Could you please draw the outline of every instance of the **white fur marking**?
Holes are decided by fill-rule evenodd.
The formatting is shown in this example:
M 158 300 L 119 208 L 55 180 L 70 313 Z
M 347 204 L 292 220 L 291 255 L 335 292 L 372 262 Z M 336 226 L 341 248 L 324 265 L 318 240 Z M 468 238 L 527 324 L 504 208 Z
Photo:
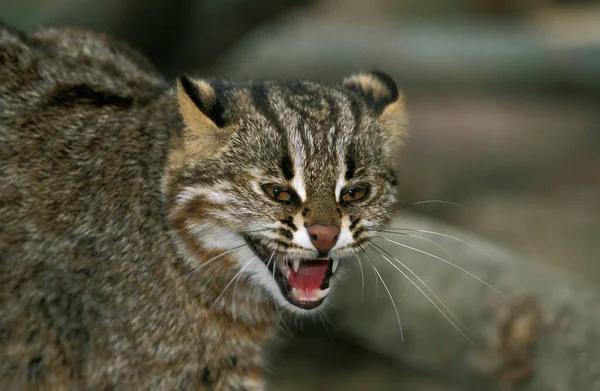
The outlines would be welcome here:
M 294 189 L 302 202 L 306 202 L 306 191 L 305 184 L 303 178 L 303 170 L 299 167 L 296 166 L 295 168 L 294 166 L 295 176 L 292 178 L 291 185 Z
M 195 187 L 187 186 L 189 187 L 184 188 L 184 190 L 177 194 L 176 201 L 177 204 L 183 204 L 199 196 L 204 196 L 205 192 L 203 188 Z
M 298 227 L 297 231 L 293 235 L 292 243 L 303 248 L 316 251 L 316 249 L 312 243 L 309 235 L 306 228 L 304 226 L 304 219 L 301 214 L 294 215 L 294 224 Z
M 344 170 L 343 169 L 336 183 L 335 193 L 335 197 L 337 202 L 340 202 L 341 194 L 342 189 L 346 183 L 345 174 Z
M 231 186 L 225 183 L 217 183 L 212 186 L 186 186 L 177 196 L 177 203 L 181 205 L 199 196 L 202 196 L 211 201 L 221 203 L 228 203 L 233 201 L 236 199 L 227 193 Z
M 245 240 L 233 230 L 219 226 L 209 221 L 199 224 L 195 224 L 190 227 L 190 232 L 193 233 L 197 240 L 201 241 L 205 250 L 211 250 L 215 249 L 220 250 L 227 250 L 245 244 Z
M 341 221 L 340 234 L 337 241 L 335 246 L 332 248 L 331 252 L 336 250 L 347 246 L 353 243 L 354 241 L 352 234 L 349 229 L 350 225 L 350 221 L 348 216 L 344 216 Z
M 292 155 L 293 168 L 294 172 L 294 177 L 292 178 L 291 185 L 294 189 L 302 202 L 306 202 L 307 194 L 305 183 L 303 178 L 304 172 L 304 166 L 306 162 L 306 150 L 298 129 L 295 126 L 290 128 L 289 138 L 290 148 L 290 152 Z

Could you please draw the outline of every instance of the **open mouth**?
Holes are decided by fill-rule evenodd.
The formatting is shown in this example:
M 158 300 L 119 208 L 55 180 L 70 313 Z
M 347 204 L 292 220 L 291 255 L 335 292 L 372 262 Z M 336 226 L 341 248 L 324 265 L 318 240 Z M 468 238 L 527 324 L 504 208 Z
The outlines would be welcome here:
M 329 284 L 331 277 L 337 268 L 340 260 L 334 260 L 330 258 L 319 258 L 315 259 L 292 260 L 284 262 L 271 262 L 268 266 L 270 272 L 274 274 L 275 279 L 284 297 L 293 305 L 305 309 L 314 309 L 321 305 L 329 292 Z

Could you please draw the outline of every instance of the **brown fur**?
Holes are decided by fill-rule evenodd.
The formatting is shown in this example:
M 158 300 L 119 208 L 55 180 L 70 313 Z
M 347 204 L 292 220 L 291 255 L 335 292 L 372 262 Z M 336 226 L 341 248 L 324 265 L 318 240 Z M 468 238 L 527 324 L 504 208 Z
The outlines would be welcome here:
M 168 237 L 160 184 L 171 137 L 181 130 L 174 94 L 162 79 L 134 53 L 104 37 L 76 30 L 44 30 L 28 36 L 0 27 L 0 252 L 2 259 L 0 273 L 0 390 L 150 389 L 251 389 L 242 385 L 260 371 L 260 350 L 274 323 L 273 305 L 243 301 L 234 322 L 225 305 L 209 310 L 213 300 L 234 273 L 221 270 L 213 279 L 190 272 L 191 267 L 181 263 Z M 197 249 L 199 258 L 216 254 Z M 244 295 L 244 286 L 239 286 L 235 295 Z M 231 295 L 222 298 L 225 303 L 234 299 Z M 256 314 L 245 318 L 244 311 Z
M 187 94 L 182 90 L 181 83 L 178 83 L 177 90 L 177 98 L 180 112 L 182 116 L 185 126 L 189 129 L 199 129 L 203 132 L 187 132 L 191 136 L 186 140 L 184 148 L 174 149 L 173 155 L 170 160 L 172 165 L 180 165 L 185 159 L 185 157 L 191 155 L 201 157 L 207 156 L 214 152 L 219 146 L 219 130 L 215 123 L 200 111 L 198 109 Z M 195 83 L 204 99 L 210 102 L 215 101 L 214 92 L 208 83 Z
M 262 351 L 274 332 L 277 315 L 274 303 L 288 306 L 277 291 L 253 279 L 254 273 L 268 274 L 261 251 L 269 249 L 279 264 L 293 256 L 292 230 L 302 230 L 296 219 L 338 224 L 343 218 L 350 219 L 356 241 L 345 254 L 349 254 L 377 227 L 386 221 L 395 200 L 395 178 L 389 144 L 397 131 L 388 129 L 404 116 L 399 102 L 388 102 L 396 86 L 386 93 L 382 77 L 360 81 L 359 88 L 328 87 L 306 81 L 288 86 L 270 82 L 238 84 L 227 81 L 195 81 L 197 97 L 179 88 L 171 88 L 142 56 L 105 36 L 71 29 L 43 29 L 28 36 L 0 25 L 0 390 L 264 390 Z M 288 131 L 305 131 L 306 149 L 319 158 L 306 159 L 305 178 L 308 195 L 303 205 L 283 207 L 261 192 L 260 183 L 281 180 L 280 165 L 292 164 L 286 154 L 300 148 L 301 141 L 282 142 Z M 353 176 L 374 186 L 368 203 L 345 207 L 334 199 L 333 192 L 347 153 L 351 153 Z M 227 289 L 246 261 L 230 248 L 236 240 L 256 248 L 255 272 L 241 275 L 232 289 Z M 281 237 L 266 239 L 251 225 L 280 224 L 274 231 Z M 297 118 L 311 122 L 309 127 L 287 122 Z M 361 227 L 361 221 L 369 221 L 369 228 Z M 352 150 L 341 150 L 352 143 Z

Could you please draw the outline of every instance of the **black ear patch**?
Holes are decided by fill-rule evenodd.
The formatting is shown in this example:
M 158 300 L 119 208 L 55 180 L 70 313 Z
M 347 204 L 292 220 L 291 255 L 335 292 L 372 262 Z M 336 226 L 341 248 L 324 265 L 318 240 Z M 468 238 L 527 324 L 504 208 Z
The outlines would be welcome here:
M 215 123 L 218 127 L 222 127 L 225 125 L 224 114 L 223 97 L 218 96 L 218 94 L 212 86 L 205 82 L 200 85 L 193 82 L 186 76 L 179 77 L 179 82 L 183 90 L 202 113 Z
M 399 91 L 397 86 L 391 77 L 381 72 L 375 71 L 368 73 L 362 73 L 350 76 L 343 81 L 343 86 L 348 89 L 356 92 L 362 96 L 368 104 L 378 112 L 382 112 L 387 106 L 395 102 L 399 99 Z
M 392 103 L 398 99 L 399 95 L 399 91 L 397 86 L 393 79 L 388 75 L 384 73 L 378 71 L 374 71 L 370 74 L 374 76 L 381 82 L 384 83 L 390 95 L 390 99 L 388 103 Z

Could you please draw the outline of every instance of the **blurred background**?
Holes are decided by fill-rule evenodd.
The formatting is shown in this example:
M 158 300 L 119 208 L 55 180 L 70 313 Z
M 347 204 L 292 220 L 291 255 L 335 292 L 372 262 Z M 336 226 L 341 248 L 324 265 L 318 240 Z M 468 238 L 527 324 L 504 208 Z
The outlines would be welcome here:
M 405 94 L 410 117 L 411 138 L 398 158 L 403 202 L 409 204 L 425 200 L 445 200 L 465 205 L 463 209 L 441 204 L 420 204 L 410 208 L 412 215 L 432 219 L 532 261 L 557 267 L 569 275 L 579 275 L 593 285 L 600 286 L 600 1 L 571 0 L 103 0 L 1 0 L 0 19 L 28 32 L 42 25 L 69 25 L 107 32 L 146 54 L 169 79 L 183 73 L 199 76 L 270 79 L 308 78 L 336 83 L 355 71 L 377 69 L 392 75 Z M 420 378 L 411 384 L 405 368 L 374 349 L 370 351 L 342 335 L 318 326 L 307 326 L 301 343 L 284 349 L 287 367 L 275 373 L 280 389 L 383 389 L 447 390 L 456 389 Z

